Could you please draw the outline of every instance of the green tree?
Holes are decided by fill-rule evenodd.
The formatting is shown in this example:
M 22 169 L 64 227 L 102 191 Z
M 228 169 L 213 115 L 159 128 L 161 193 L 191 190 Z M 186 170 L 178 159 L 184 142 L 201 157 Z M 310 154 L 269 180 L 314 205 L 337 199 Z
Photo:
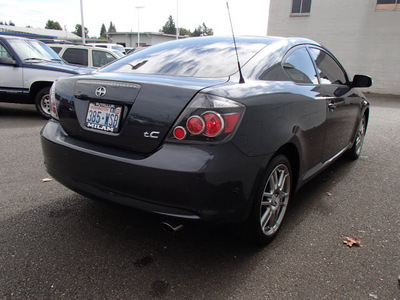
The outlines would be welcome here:
M 75 29 L 75 31 L 73 33 L 81 37 L 82 37 L 82 28 L 81 24 L 76 24 Z M 84 28 L 85 34 L 85 38 L 88 38 L 88 32 L 89 32 L 87 28 L 86 27 Z
M 11 26 L 15 26 L 15 24 L 11 21 L 9 21 L 9 25 Z
M 115 23 L 114 25 L 111 21 L 108 29 L 109 34 L 111 32 L 118 32 L 116 30 Z
M 198 26 L 194 31 L 191 36 L 208 36 L 213 35 L 213 29 L 206 26 L 204 22 L 203 23 L 203 24 Z
M 191 31 L 185 28 L 180 27 L 179 30 L 179 34 L 182 35 L 186 35 L 190 36 L 192 33 Z
M 62 28 L 59 23 L 59 22 L 54 21 L 52 20 L 48 20 L 45 26 L 46 29 L 51 29 L 62 30 Z
M 165 24 L 160 31 L 166 34 L 176 34 L 176 26 L 174 21 L 171 15 L 170 15 L 167 22 Z
M 107 33 L 106 28 L 104 24 L 104 22 L 101 27 L 100 36 L 100 38 L 106 38 L 106 31 Z

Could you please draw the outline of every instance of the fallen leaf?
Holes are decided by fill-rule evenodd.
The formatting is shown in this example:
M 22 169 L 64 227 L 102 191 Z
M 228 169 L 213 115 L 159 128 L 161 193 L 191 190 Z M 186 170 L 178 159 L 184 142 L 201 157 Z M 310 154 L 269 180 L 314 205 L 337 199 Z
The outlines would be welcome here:
M 41 180 L 42 183 L 49 182 L 53 180 L 50 178 L 45 178 Z
M 327 192 L 327 196 L 331 197 L 332 195 L 333 197 L 333 194 L 329 192 Z
M 360 241 L 356 238 L 352 238 L 346 237 L 344 239 L 344 244 L 349 245 L 347 246 L 352 247 L 354 245 L 361 247 L 362 245 Z

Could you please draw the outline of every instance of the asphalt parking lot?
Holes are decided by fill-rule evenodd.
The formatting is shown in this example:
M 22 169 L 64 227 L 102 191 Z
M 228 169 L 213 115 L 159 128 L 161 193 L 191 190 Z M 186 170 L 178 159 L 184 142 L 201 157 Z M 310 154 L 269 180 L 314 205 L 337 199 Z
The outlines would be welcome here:
M 44 169 L 39 137 L 39 133 L 45 122 L 35 111 L 33 106 L 6 104 L 0 104 L 0 193 L 0 299 L 300 299 L 400 299 L 400 203 L 399 199 L 400 177 L 400 97 L 376 95 L 369 95 L 371 110 L 369 126 L 361 158 L 354 163 L 342 158 L 299 191 L 288 210 L 285 223 L 278 237 L 266 248 L 257 248 L 237 239 L 231 228 L 199 224 L 187 224 L 181 231 L 174 234 L 163 231 L 160 225 L 161 218 L 116 205 L 90 200 L 71 191 L 54 181 L 42 183 L 42 179 L 49 176 Z M 358 238 L 363 247 L 348 247 L 343 242 L 345 237 Z

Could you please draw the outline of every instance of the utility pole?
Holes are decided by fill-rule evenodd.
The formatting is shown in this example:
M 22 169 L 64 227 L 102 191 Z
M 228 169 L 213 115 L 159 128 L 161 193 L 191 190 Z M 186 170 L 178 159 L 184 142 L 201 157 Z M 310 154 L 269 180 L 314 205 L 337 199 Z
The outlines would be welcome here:
M 176 38 L 178 41 L 179 36 L 179 32 L 178 19 L 178 1 L 180 0 L 177 0 L 176 3 L 177 7 L 176 8 Z
M 137 43 L 139 48 L 140 44 L 140 20 L 139 21 L 140 9 L 143 8 L 145 7 L 143 6 L 136 6 L 136 8 L 138 11 L 138 34 L 137 32 L 138 38 L 137 37 L 138 41 Z
M 81 10 L 81 29 L 82 39 L 82 43 L 84 44 L 86 43 L 85 38 L 85 29 L 84 25 L 83 8 L 83 0 L 80 0 Z

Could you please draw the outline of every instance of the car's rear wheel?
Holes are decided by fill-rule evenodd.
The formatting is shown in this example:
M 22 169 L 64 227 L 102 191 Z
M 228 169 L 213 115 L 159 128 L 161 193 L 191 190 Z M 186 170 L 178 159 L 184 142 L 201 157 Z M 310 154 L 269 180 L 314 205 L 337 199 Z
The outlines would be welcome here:
M 261 184 L 258 190 L 252 212 L 245 226 L 248 234 L 247 237 L 251 239 L 252 242 L 261 245 L 268 243 L 274 238 L 281 227 L 289 202 L 291 196 L 292 180 L 292 174 L 289 160 L 283 155 L 278 155 L 268 164 Z
M 50 117 L 50 108 L 51 110 L 50 102 L 50 98 L 49 93 L 50 87 L 45 87 L 40 89 L 37 93 L 35 97 L 35 103 L 36 109 L 44 118 L 49 119 Z
M 355 160 L 359 158 L 360 157 L 362 148 L 364 141 L 367 123 L 365 114 L 364 114 L 361 119 L 357 129 L 355 138 L 354 143 L 351 149 L 349 150 L 348 154 L 349 158 Z

